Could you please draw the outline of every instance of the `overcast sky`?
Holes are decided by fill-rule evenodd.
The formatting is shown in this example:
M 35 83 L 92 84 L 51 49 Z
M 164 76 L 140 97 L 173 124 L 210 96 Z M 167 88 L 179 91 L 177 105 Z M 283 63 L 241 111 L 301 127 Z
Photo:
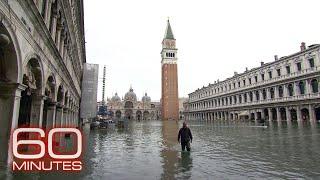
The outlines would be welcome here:
M 233 75 L 233 71 L 243 72 L 247 66 L 249 69 L 259 66 L 261 61 L 268 62 L 273 61 L 276 54 L 280 57 L 285 56 L 299 51 L 300 44 L 303 40 L 308 45 L 320 43 L 320 0 L 281 0 L 218 0 L 104 0 L 84 0 L 87 62 L 100 64 L 100 78 L 102 78 L 102 66 L 107 65 L 106 95 L 110 98 L 116 91 L 121 98 L 128 91 L 131 84 L 139 99 L 140 99 L 146 91 L 153 100 L 159 100 L 161 96 L 161 44 L 165 31 L 167 18 L 170 17 L 171 26 L 175 37 L 178 50 L 178 63 L 179 97 L 185 97 L 196 89 L 213 82 L 218 79 L 223 80 Z M 101 100 L 101 79 L 99 83 L 98 100 Z

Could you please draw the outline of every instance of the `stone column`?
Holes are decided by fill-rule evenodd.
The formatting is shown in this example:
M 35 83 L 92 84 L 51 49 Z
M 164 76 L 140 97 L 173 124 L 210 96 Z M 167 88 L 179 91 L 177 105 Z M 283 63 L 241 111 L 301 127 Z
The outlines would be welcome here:
M 47 114 L 47 123 L 46 127 L 50 129 L 54 127 L 55 127 L 55 123 L 56 111 L 56 102 L 50 102 L 48 107 Z
M 253 96 L 252 101 L 254 101 L 252 102 L 257 101 L 257 99 L 255 91 L 252 91 L 252 98 Z
M 236 99 L 237 103 L 235 104 L 239 104 L 239 95 L 236 95 Z
M 262 90 L 258 90 L 259 92 L 260 100 L 263 101 L 264 101 Z
M 275 86 L 274 89 L 274 98 L 277 99 L 279 98 L 279 90 L 278 86 Z
M 310 103 L 309 105 L 309 117 L 311 122 L 315 122 L 316 120 L 315 110 L 314 109 Z
M 299 89 L 298 82 L 294 82 L 294 93 L 292 93 L 296 96 L 298 96 L 300 93 Z
M 63 114 L 64 116 L 63 111 L 63 106 L 59 104 L 57 104 L 56 111 L 55 128 L 56 127 L 61 127 L 63 120 L 64 117 Z
M 60 124 L 62 124 L 62 127 L 67 127 L 68 125 L 69 117 L 68 112 L 68 108 L 66 107 L 63 108 L 64 116 L 64 121 Z
M 52 21 L 51 28 L 50 30 L 53 41 L 55 41 L 56 32 L 57 20 L 58 16 L 57 14 L 57 10 L 54 10 L 50 13 L 52 13 Z
M 42 127 L 43 112 L 44 102 L 44 98 L 46 98 L 42 95 L 32 95 L 31 115 L 30 118 L 30 125 L 33 127 Z
M 301 111 L 300 106 L 298 106 L 296 107 L 297 111 L 297 121 L 302 121 Z
M 256 121 L 258 117 L 257 114 L 257 110 L 253 110 L 254 116 L 254 120 Z
M 270 88 L 267 88 L 266 91 L 268 101 L 270 98 L 271 100 Z
M 5 83 L 0 81 L 0 110 L 1 114 L 0 127 L 0 164 L 4 165 L 8 163 L 11 164 L 13 159 L 12 152 L 12 147 L 11 143 L 12 141 L 11 130 L 16 129 L 18 126 L 19 111 L 20 105 L 21 91 L 25 90 L 26 86 L 21 84 L 15 83 Z
M 60 47 L 61 37 L 62 27 L 63 27 L 61 23 L 59 21 L 57 25 L 56 35 L 56 39 L 55 40 L 57 49 L 59 50 L 57 51 L 60 51 Z
M 277 117 L 277 121 L 281 121 L 282 120 L 281 117 L 280 108 L 278 106 L 276 109 Z
M 287 84 L 283 86 L 283 97 L 289 97 L 289 94 L 288 91 L 289 93 L 288 89 L 288 85 Z
M 76 110 L 75 115 L 75 127 L 78 127 L 79 123 L 79 118 L 78 114 L 79 116 L 78 110 Z
M 310 94 L 311 93 L 310 80 L 308 79 L 306 80 L 305 81 L 305 86 L 306 90 L 305 88 L 305 94 Z
M 59 46 L 61 46 L 59 48 L 62 59 L 64 59 L 64 43 L 66 35 L 66 33 L 64 30 L 61 35 L 61 38 Z
M 286 115 L 287 121 L 291 122 L 292 119 L 291 114 L 289 108 L 289 107 L 284 108 L 286 109 Z
M 45 21 L 45 23 L 48 29 L 50 28 L 50 22 L 51 10 L 51 6 L 52 2 L 51 4 L 50 0 L 47 0 L 46 2 L 46 6 L 45 10 L 46 10 L 44 19 Z
M 271 120 L 272 122 L 272 113 L 271 108 L 268 108 L 268 112 L 269 118 L 268 116 L 270 122 Z
M 266 117 L 265 116 L 264 110 L 262 108 L 261 113 L 261 117 L 264 121 Z
M 68 44 L 65 43 L 64 46 L 63 59 L 67 59 L 68 53 L 68 48 L 69 48 Z
M 73 110 L 71 108 L 70 115 L 70 126 L 73 127 L 74 127 L 74 123 L 73 114 Z

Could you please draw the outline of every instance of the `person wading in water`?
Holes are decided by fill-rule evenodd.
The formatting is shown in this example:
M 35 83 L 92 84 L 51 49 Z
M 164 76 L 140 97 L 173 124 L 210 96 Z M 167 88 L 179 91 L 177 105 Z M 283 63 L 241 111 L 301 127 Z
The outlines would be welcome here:
M 186 122 L 183 122 L 183 127 L 179 130 L 178 139 L 178 140 L 181 144 L 182 151 L 184 151 L 186 147 L 188 152 L 189 150 L 190 152 L 191 147 L 190 149 L 190 143 L 192 143 L 192 137 L 193 139 L 191 131 L 187 126 Z

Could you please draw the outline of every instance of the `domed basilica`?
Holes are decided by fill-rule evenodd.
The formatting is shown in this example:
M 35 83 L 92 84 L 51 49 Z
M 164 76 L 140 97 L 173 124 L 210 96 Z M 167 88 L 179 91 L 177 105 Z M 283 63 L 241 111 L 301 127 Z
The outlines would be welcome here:
M 110 99 L 108 99 L 107 103 L 108 111 L 111 116 L 115 118 L 126 118 L 130 120 L 158 120 L 160 116 L 160 103 L 158 102 L 151 102 L 151 98 L 147 95 L 147 93 L 142 97 L 141 101 L 138 101 L 133 89 L 130 87 L 129 91 L 125 94 L 124 98 L 120 98 L 117 93 Z

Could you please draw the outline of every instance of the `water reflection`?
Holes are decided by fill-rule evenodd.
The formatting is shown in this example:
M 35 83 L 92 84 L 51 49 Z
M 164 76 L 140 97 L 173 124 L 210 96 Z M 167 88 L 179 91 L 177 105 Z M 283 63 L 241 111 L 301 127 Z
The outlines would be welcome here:
M 162 179 L 189 179 L 191 178 L 192 166 L 192 159 L 191 152 L 184 151 L 182 153 L 180 144 L 178 142 L 177 138 L 180 126 L 182 125 L 177 122 L 173 121 L 163 121 L 162 130 L 163 148 L 160 155 L 163 158 L 162 163 L 163 171 L 162 176 L 161 174 Z
M 194 139 L 191 145 L 191 152 L 181 152 L 181 147 L 177 140 L 177 133 L 182 124 L 174 121 L 144 121 L 138 122 L 132 121 L 126 129 L 104 130 L 84 131 L 86 141 L 83 160 L 85 167 L 84 172 L 72 174 L 72 179 L 194 179 L 309 179 L 320 179 L 320 168 L 320 129 L 319 124 L 311 124 L 291 122 L 270 122 L 268 128 L 259 126 L 254 122 L 250 123 L 229 121 L 211 122 L 189 122 L 189 126 L 193 134 Z M 10 179 L 62 179 L 71 178 L 70 174 L 56 173 L 18 173 L 5 175 L 5 171 L 0 171 L 0 179 L 6 176 Z

